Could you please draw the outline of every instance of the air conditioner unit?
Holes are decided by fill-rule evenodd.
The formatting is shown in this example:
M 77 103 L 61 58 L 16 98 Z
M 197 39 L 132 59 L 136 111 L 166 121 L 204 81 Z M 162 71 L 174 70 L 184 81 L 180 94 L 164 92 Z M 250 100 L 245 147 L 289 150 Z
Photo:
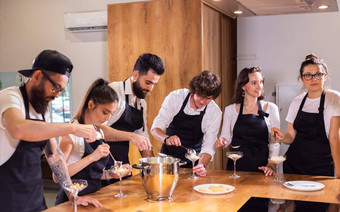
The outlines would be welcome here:
M 85 12 L 65 13 L 64 16 L 64 23 L 65 27 L 68 31 L 77 32 L 99 31 L 107 30 L 107 12 L 105 11 L 95 11 L 91 12 Z

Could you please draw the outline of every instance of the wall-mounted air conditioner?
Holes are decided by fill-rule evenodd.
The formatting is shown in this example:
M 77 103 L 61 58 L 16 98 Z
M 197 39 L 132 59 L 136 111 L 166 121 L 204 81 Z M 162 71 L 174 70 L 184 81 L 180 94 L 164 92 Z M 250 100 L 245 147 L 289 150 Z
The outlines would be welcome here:
M 65 13 L 64 16 L 64 23 L 65 27 L 68 31 L 77 32 L 99 31 L 107 30 L 107 12 L 105 11 L 96 11 L 92 12 L 83 12 Z

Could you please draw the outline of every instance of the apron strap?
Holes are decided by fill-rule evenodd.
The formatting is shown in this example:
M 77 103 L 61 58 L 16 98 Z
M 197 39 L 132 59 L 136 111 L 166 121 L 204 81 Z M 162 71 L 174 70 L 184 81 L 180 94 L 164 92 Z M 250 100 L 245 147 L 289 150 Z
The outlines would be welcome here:
M 321 97 L 319 108 L 318 107 L 319 113 L 323 113 L 324 109 L 325 95 L 325 91 L 323 91 Z
M 27 92 L 25 87 L 25 83 L 21 85 L 20 84 L 19 88 L 22 94 L 24 102 L 25 110 L 25 119 L 30 119 L 29 110 L 29 102 Z M 52 150 L 51 149 L 50 143 L 50 139 L 47 139 L 46 148 L 46 154 L 49 156 L 53 154 Z M 45 118 L 43 114 L 41 114 L 44 122 L 45 122 Z
M 263 117 L 268 117 L 269 115 L 269 114 L 265 112 L 262 108 L 260 101 L 257 101 L 258 107 L 258 114 Z

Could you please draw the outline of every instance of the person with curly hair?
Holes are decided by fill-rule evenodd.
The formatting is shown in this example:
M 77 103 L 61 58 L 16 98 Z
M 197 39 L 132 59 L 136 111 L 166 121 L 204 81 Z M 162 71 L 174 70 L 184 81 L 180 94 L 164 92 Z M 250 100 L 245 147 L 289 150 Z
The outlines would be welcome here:
M 221 83 L 219 78 L 214 74 L 206 70 L 193 78 L 189 84 L 189 89 L 179 89 L 171 92 L 165 99 L 157 116 L 152 123 L 151 133 L 158 141 L 163 142 L 161 152 L 174 157 L 179 158 L 184 161 L 189 161 L 185 157 L 186 150 L 180 147 L 192 148 L 199 154 L 200 158 L 198 164 L 192 168 L 194 172 L 201 176 L 205 176 L 207 172 L 205 167 L 212 159 L 215 153 L 214 142 L 217 138 L 217 134 L 219 130 L 222 116 L 222 112 L 217 104 L 213 100 L 217 98 L 221 92 Z M 186 167 L 192 167 L 192 163 L 187 163 Z

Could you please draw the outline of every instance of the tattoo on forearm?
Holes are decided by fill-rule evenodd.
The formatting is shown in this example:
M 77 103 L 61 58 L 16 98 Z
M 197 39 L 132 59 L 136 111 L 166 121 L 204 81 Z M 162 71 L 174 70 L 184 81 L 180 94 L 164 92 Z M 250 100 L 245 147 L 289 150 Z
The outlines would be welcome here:
M 50 166 L 58 181 L 61 186 L 62 186 L 62 184 L 65 180 L 69 181 L 70 179 L 67 168 L 61 159 L 60 159 L 54 163 Z

